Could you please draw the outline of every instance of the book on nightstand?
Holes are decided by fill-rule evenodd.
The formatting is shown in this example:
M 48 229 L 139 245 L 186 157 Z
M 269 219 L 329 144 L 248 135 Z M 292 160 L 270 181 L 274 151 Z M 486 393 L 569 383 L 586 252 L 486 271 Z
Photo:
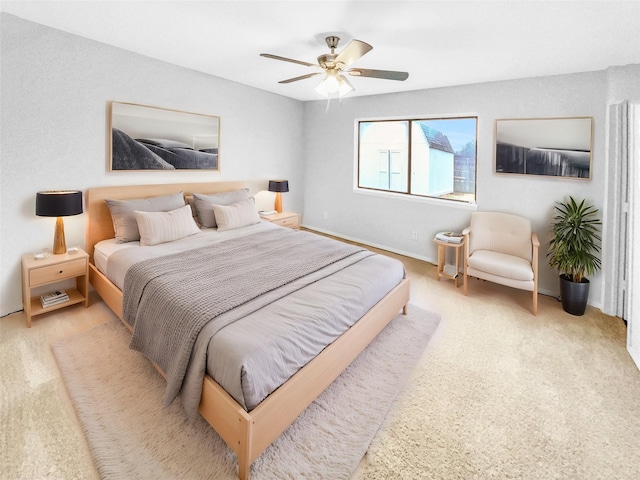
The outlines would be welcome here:
M 436 234 L 436 239 L 443 242 L 454 243 L 458 244 L 461 243 L 464 237 L 461 233 L 449 232 L 440 232 Z
M 458 276 L 458 272 L 456 270 L 456 266 L 447 264 L 448 265 L 444 265 L 443 272 L 445 274 L 452 278 L 456 278 Z
M 42 307 L 45 308 L 50 307 L 50 306 L 65 302 L 69 300 L 69 297 L 65 291 L 56 291 L 40 296 Z

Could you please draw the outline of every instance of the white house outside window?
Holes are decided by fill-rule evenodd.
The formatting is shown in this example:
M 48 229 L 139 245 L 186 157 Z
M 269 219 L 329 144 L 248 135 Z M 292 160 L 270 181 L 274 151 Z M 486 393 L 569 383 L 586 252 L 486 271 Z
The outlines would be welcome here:
M 460 118 L 430 119 L 414 119 L 383 121 L 360 121 L 358 125 L 358 188 L 396 192 L 418 196 L 431 197 L 471 203 L 475 203 L 477 117 L 464 117 Z

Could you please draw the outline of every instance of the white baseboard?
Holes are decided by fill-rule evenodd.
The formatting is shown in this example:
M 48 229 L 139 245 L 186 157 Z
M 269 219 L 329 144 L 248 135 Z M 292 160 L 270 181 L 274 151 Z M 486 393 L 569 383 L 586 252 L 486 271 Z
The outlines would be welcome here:
M 401 255 L 435 264 L 437 263 L 437 259 L 422 256 L 409 252 L 393 248 L 382 244 L 378 244 L 370 241 L 355 237 L 348 236 L 335 232 L 309 225 L 303 224 L 302 227 L 339 238 L 369 246 Z

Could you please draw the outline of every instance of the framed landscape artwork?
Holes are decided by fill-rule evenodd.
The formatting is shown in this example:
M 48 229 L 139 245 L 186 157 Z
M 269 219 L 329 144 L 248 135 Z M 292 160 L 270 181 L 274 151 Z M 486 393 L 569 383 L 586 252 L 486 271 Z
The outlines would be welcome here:
M 570 117 L 568 118 L 506 119 L 496 120 L 495 131 L 495 173 L 534 175 L 587 179 L 591 179 L 592 121 L 592 117 Z
M 148 106 L 113 101 L 110 106 L 110 144 L 109 171 L 136 170 L 160 170 L 164 171 L 192 169 L 220 170 L 219 149 L 220 117 Z

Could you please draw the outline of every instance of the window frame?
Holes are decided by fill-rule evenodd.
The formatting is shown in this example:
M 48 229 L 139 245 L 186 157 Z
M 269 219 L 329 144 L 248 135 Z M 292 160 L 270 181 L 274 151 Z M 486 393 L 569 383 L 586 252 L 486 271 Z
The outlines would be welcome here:
M 415 201 L 473 209 L 477 209 L 478 154 L 478 115 L 474 113 L 450 115 L 397 117 L 371 118 L 359 118 L 354 120 L 354 145 L 355 143 L 353 189 L 355 193 L 394 198 L 401 198 Z M 474 198 L 472 202 L 456 198 L 446 198 L 421 194 L 411 193 L 412 189 L 412 163 L 412 134 L 414 122 L 445 120 L 456 120 L 475 119 L 475 157 L 474 180 Z M 377 123 L 381 122 L 407 122 L 407 192 L 372 187 L 360 186 L 361 123 Z

